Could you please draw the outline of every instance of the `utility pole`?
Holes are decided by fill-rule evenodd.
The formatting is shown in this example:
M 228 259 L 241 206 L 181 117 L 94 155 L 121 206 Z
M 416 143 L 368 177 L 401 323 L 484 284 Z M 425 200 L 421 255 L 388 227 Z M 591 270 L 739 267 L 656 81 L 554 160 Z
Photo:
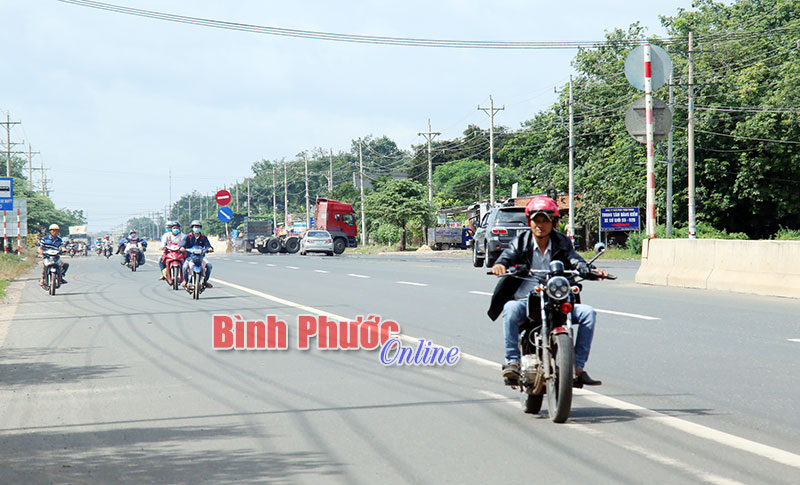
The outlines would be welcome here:
M 169 199 L 168 203 L 169 211 L 170 211 L 168 216 L 171 220 L 172 217 L 172 213 L 171 190 L 171 167 L 169 170 Z
M 305 190 L 306 212 L 306 228 L 310 230 L 309 200 L 308 177 L 308 164 L 307 155 L 304 153 L 305 177 Z
M 570 74 L 569 89 L 569 170 L 569 179 L 568 183 L 569 199 L 569 218 L 567 231 L 569 239 L 574 243 L 574 154 L 575 150 L 574 141 L 574 122 L 573 99 L 573 90 L 572 77 Z
M 673 131 L 671 127 L 668 137 L 667 170 L 666 208 L 666 236 L 667 238 L 671 237 L 672 232 L 673 214 L 672 204 L 673 194 Z M 670 74 L 669 83 L 669 108 L 671 113 L 674 113 L 673 80 L 672 74 Z
M 494 132 L 494 115 L 496 111 L 504 110 L 504 104 L 502 108 L 494 108 L 492 96 L 490 95 L 490 108 L 482 108 L 478 105 L 478 110 L 482 110 L 488 114 L 490 118 L 490 206 L 494 206 L 495 202 L 495 175 L 494 152 L 494 146 L 493 142 Z
M 432 161 L 431 142 L 433 137 L 437 136 L 441 134 L 440 132 L 431 132 L 431 126 L 430 119 L 428 119 L 428 132 L 426 133 L 422 132 L 418 133 L 418 136 L 423 136 L 427 139 L 428 162 L 428 194 L 429 204 L 432 205 L 432 197 L 433 193 L 432 186 Z
M 284 171 L 284 206 L 285 212 L 284 227 L 288 229 L 288 184 L 286 162 L 283 163 Z
M 362 142 L 359 138 L 359 153 L 360 175 L 360 189 L 361 211 L 361 238 L 362 246 L 366 246 L 366 237 L 365 233 L 366 229 L 365 210 L 364 183 L 363 159 L 362 152 Z
M 6 171 L 6 176 L 11 178 L 10 166 L 11 162 L 12 148 L 15 144 L 16 145 L 20 143 L 12 143 L 10 138 L 11 130 L 12 125 L 21 124 L 21 122 L 17 121 L 10 121 L 10 116 L 7 112 L 7 120 L 4 122 L 0 122 L 0 124 L 5 125 L 7 134 L 7 139 L 6 146 L 7 150 Z
M 42 164 L 41 171 L 42 176 L 41 179 L 41 185 L 42 195 L 46 197 L 49 197 L 50 190 L 48 190 L 48 181 L 46 175 L 46 171 L 50 169 L 45 169 Z
M 33 190 L 33 183 L 32 174 L 33 170 L 32 165 L 32 156 L 35 154 L 39 154 L 41 153 L 37 151 L 33 153 L 31 145 L 29 143 L 28 158 L 28 173 L 29 175 L 28 180 L 31 190 Z
M 272 169 L 273 175 L 273 192 L 272 197 L 273 221 L 272 219 L 273 227 L 273 234 L 275 231 L 277 217 L 276 212 L 276 187 L 275 172 L 275 168 L 273 165 Z
M 235 188 L 236 190 L 236 201 L 235 208 L 238 212 L 239 208 L 239 183 L 237 179 Z
M 332 149 L 329 149 L 329 160 L 330 164 L 329 181 L 329 196 L 332 197 L 333 195 L 333 164 Z
M 689 219 L 688 236 L 691 240 L 696 238 L 695 199 L 695 164 L 694 141 L 694 96 L 693 73 L 693 35 L 691 30 L 688 35 L 688 137 L 687 144 L 688 166 L 688 215 Z
M 190 194 L 188 201 L 189 219 L 191 221 L 193 217 L 192 216 L 192 199 Z
M 249 218 L 251 214 L 250 206 L 251 202 L 250 195 L 250 180 L 248 177 L 247 182 L 247 217 Z

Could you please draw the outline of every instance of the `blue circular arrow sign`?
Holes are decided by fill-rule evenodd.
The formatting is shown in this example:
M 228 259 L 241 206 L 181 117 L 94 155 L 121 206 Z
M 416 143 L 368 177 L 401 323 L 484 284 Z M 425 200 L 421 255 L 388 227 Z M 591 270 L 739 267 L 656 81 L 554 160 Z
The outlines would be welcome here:
M 226 223 L 231 221 L 233 217 L 233 212 L 231 208 L 227 207 L 223 207 L 218 210 L 217 216 L 220 221 Z

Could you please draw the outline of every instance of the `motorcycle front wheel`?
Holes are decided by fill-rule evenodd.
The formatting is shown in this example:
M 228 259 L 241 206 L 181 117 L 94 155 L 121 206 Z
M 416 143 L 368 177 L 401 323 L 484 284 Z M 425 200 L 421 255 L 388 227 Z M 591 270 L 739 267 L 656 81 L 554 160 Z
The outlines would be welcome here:
M 200 285 L 203 285 L 201 273 L 193 273 L 193 293 L 192 295 L 195 300 L 199 299 L 201 289 Z
M 176 265 L 171 267 L 171 272 L 172 286 L 173 290 L 178 290 L 179 288 L 180 283 L 179 278 L 180 268 Z
M 569 335 L 564 333 L 553 336 L 551 341 L 552 363 L 551 368 L 554 376 L 547 380 L 548 409 L 552 422 L 563 423 L 568 419 L 571 409 L 574 369 L 574 349 Z
M 524 413 L 529 414 L 538 414 L 541 410 L 543 399 L 543 394 L 536 395 L 525 392 L 521 392 L 520 398 L 522 407 Z
M 47 279 L 49 294 L 53 297 L 56 293 L 56 282 L 59 277 L 58 272 L 52 272 L 48 271 L 48 279 Z

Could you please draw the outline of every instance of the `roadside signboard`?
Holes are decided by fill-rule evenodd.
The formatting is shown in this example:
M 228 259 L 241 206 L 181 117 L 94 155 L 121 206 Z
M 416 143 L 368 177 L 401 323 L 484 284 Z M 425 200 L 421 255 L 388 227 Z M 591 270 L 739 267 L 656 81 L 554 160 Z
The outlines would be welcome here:
M 601 223 L 600 231 L 636 231 L 640 230 L 639 207 L 631 208 L 601 208 L 600 225 Z
M 231 221 L 233 217 L 233 210 L 228 207 L 223 207 L 218 210 L 217 217 L 222 222 L 227 223 Z
M 13 178 L 8 177 L 0 178 L 0 210 L 8 211 L 13 210 Z
M 229 191 L 223 189 L 217 192 L 215 198 L 217 203 L 222 206 L 225 206 L 231 202 L 231 195 Z
M 20 236 L 25 238 L 28 234 L 27 213 L 27 201 L 23 199 L 16 199 L 12 201 L 13 207 L 7 210 L 3 210 L 5 214 L 6 223 L 5 234 L 8 238 Z M 3 213 L 0 213 L 0 217 L 2 217 Z

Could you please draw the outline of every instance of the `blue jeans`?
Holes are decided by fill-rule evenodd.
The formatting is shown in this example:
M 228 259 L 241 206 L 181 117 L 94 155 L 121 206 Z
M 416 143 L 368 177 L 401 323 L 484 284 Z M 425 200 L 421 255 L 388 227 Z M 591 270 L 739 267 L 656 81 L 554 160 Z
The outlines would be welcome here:
M 188 282 L 189 280 L 191 268 L 192 264 L 189 257 L 184 261 L 183 268 L 184 278 L 184 282 Z M 204 282 L 207 282 L 210 277 L 211 272 L 213 267 L 211 263 L 205 260 L 205 269 Z
M 520 363 L 520 353 L 518 340 L 519 334 L 519 324 L 527 319 L 527 299 L 522 300 L 512 300 L 506 303 L 502 313 L 504 329 L 505 353 L 506 363 L 513 362 Z M 592 306 L 584 304 L 575 304 L 573 310 L 573 315 L 577 321 L 578 333 L 575 342 L 575 369 L 583 369 L 588 359 L 596 321 L 596 312 Z

